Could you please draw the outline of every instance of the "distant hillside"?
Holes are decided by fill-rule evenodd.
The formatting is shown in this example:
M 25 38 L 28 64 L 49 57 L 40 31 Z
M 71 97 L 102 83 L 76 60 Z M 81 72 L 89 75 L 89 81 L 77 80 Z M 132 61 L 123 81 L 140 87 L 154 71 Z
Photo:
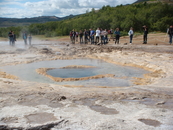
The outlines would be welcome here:
M 138 3 L 148 1 L 150 0 L 138 0 L 135 2 L 133 3 Z
M 20 26 L 29 25 L 35 23 L 43 23 L 53 21 L 59 21 L 75 17 L 74 15 L 71 15 L 61 18 L 54 16 L 44 16 L 29 18 L 20 18 L 22 19 L 18 18 L 0 18 L 0 27 L 7 27 L 16 26 Z
M 164 3 L 173 4 L 173 0 L 138 0 L 134 3 L 146 2 L 149 3 L 162 2 Z

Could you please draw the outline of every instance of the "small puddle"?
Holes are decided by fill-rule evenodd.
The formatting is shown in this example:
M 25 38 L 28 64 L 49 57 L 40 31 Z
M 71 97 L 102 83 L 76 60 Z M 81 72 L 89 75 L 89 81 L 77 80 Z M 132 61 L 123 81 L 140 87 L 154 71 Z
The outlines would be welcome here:
M 102 114 L 109 115 L 118 114 L 119 113 L 116 109 L 110 108 L 103 106 L 95 104 L 96 99 L 94 98 L 90 98 L 86 99 L 83 99 L 74 101 L 74 103 L 78 105 L 82 105 L 87 106 L 91 109 Z
M 135 102 L 143 104 L 152 106 L 156 106 L 162 108 L 172 109 L 173 107 L 173 100 L 171 99 L 161 99 L 149 98 L 146 98 L 142 99 L 133 99 L 135 100 L 129 99 L 124 99 L 121 101 L 130 102 Z
M 99 113 L 107 115 L 117 114 L 119 113 L 116 109 L 110 108 L 104 107 L 106 106 L 97 105 L 94 105 L 90 106 L 91 109 L 97 112 L 101 112 Z
M 156 127 L 160 126 L 161 124 L 159 121 L 150 119 L 137 119 L 147 125 L 153 126 Z
M 48 122 L 52 122 L 57 120 L 53 114 L 49 113 L 38 113 L 34 114 L 31 114 L 24 117 L 26 118 L 28 123 L 31 124 L 43 124 Z

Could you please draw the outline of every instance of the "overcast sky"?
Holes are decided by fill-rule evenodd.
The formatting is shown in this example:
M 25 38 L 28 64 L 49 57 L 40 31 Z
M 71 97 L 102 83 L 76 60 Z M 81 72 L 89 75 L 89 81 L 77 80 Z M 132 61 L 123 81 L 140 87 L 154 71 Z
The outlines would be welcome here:
M 122 4 L 124 5 L 133 3 L 137 1 L 138 0 L 0 0 L 0 17 L 15 18 L 23 18 L 27 17 L 28 18 L 42 16 L 52 16 L 63 17 L 73 14 L 73 15 L 86 13 L 87 9 L 89 12 L 93 8 L 96 10 L 101 8 L 105 5 L 109 5 L 112 7 Z

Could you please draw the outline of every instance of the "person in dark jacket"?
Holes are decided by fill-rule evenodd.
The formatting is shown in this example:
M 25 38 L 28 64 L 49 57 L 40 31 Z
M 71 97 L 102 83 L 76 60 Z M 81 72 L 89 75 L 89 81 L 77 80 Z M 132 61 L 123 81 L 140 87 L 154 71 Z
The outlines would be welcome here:
M 8 33 L 9 41 L 9 45 L 13 45 L 13 39 L 12 30 Z
M 145 24 L 143 27 L 144 32 L 143 37 L 143 44 L 147 44 L 147 38 L 148 32 L 148 28 Z
M 171 25 L 170 28 L 169 27 L 167 34 L 168 32 L 169 38 L 169 43 L 172 44 L 173 32 L 173 25 Z

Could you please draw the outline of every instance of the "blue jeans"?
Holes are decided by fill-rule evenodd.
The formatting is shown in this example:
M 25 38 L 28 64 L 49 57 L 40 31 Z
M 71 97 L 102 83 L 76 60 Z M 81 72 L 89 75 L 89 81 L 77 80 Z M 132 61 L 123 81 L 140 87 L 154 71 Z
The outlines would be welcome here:
M 94 44 L 94 36 L 90 36 L 91 40 L 91 44 Z
M 12 45 L 13 43 L 13 37 L 9 37 L 9 45 Z
M 173 35 L 169 35 L 169 43 L 172 44 L 172 41 Z
M 132 43 L 133 35 L 130 35 L 130 43 Z
M 80 36 L 80 44 L 83 43 L 83 37 Z
M 143 43 L 146 44 L 147 44 L 147 34 L 144 34 L 143 39 Z
M 104 36 L 104 44 L 107 44 L 108 43 L 108 39 L 107 36 Z

